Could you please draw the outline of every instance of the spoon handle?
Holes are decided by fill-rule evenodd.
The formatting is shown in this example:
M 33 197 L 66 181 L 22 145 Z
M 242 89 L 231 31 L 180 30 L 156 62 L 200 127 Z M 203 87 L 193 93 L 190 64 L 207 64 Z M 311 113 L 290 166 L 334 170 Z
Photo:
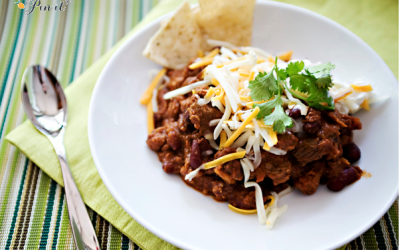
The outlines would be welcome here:
M 63 178 L 66 198 L 70 223 L 73 234 L 76 247 L 80 250 L 100 250 L 100 248 L 94 229 L 79 191 L 76 185 L 66 159 L 65 148 L 63 144 L 64 127 L 56 137 L 49 135 L 48 137 L 52 144 L 57 154 L 61 167 Z

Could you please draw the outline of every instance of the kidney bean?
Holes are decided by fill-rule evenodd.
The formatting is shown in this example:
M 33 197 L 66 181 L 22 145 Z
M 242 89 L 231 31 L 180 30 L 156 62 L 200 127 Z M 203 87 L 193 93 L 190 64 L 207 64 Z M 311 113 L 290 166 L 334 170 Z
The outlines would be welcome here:
M 190 164 L 193 169 L 197 169 L 201 164 L 201 153 L 200 146 L 197 140 L 195 140 L 197 139 L 193 140 L 191 149 L 190 158 Z
M 347 159 L 351 164 L 356 162 L 360 159 L 361 155 L 361 152 L 358 146 L 353 142 L 352 142 L 344 146 L 343 147 L 343 157 Z
M 292 109 L 289 109 L 289 112 L 288 116 L 294 119 L 296 119 L 300 117 L 301 113 L 300 109 L 296 108 Z
M 202 140 L 201 138 L 199 142 L 198 140 L 199 147 L 200 145 L 200 149 L 203 153 L 205 151 L 212 150 L 211 146 L 210 146 L 208 141 L 206 139 L 202 138 Z
M 334 179 L 329 181 L 327 185 L 328 188 L 333 191 L 339 191 L 343 189 L 346 186 L 357 180 L 359 178 L 357 170 L 356 170 L 352 167 L 345 169 Z

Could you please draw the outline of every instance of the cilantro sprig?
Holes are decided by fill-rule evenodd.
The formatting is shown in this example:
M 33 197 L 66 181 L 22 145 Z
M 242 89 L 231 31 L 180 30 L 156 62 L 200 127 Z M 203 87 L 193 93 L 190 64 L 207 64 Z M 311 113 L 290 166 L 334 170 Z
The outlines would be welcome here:
M 286 73 L 286 78 L 289 77 L 290 87 L 285 83 L 286 88 L 293 96 L 297 98 L 305 101 L 311 107 L 322 110 L 334 110 L 334 105 L 333 98 L 329 94 L 329 89 L 333 84 L 331 78 L 330 71 L 336 67 L 330 63 L 327 63 L 315 66 L 304 68 L 304 64 L 301 60 L 300 62 L 293 62 L 289 63 L 285 71 Z M 304 69 L 305 73 L 302 73 L 303 69 Z
M 281 96 L 283 91 L 283 86 L 295 97 L 304 101 L 311 107 L 322 110 L 334 110 L 334 104 L 333 99 L 329 94 L 328 90 L 333 84 L 331 78 L 330 71 L 336 67 L 329 63 L 319 65 L 305 68 L 304 61 L 290 62 L 285 69 L 279 69 L 277 65 L 277 57 L 274 66 L 270 72 L 266 73 L 260 72 L 253 81 L 250 81 L 249 86 L 251 90 L 250 95 L 253 101 L 268 101 L 260 104 L 254 104 L 253 107 L 257 106 L 261 109 L 256 119 L 263 119 L 265 125 L 273 125 L 273 130 L 282 133 L 288 128 L 293 126 L 292 120 L 284 111 L 282 105 L 283 104 Z M 287 83 L 287 77 L 289 79 L 290 87 Z
M 254 80 L 249 82 L 249 87 L 251 90 L 250 95 L 253 101 L 257 101 L 270 100 L 266 102 L 259 104 L 254 104 L 253 107 L 259 106 L 260 110 L 259 114 L 257 115 L 257 119 L 264 119 L 264 124 L 273 126 L 273 130 L 279 133 L 285 132 L 286 128 L 289 128 L 293 126 L 293 122 L 291 118 L 287 116 L 283 109 L 282 104 L 283 104 L 282 100 L 281 95 L 283 91 L 281 84 L 280 85 L 281 80 L 280 75 L 284 76 L 284 72 L 279 70 L 277 66 L 277 57 L 276 59 L 274 68 L 268 73 L 259 73 Z M 279 79 L 276 79 L 274 75 L 274 70 Z

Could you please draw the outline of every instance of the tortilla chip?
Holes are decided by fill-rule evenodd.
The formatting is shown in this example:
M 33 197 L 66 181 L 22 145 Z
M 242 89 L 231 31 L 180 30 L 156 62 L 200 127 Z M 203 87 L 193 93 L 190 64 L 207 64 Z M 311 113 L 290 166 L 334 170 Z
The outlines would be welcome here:
M 197 21 L 203 34 L 206 39 L 214 39 L 229 42 L 237 46 L 247 46 L 251 45 L 253 17 L 253 13 L 255 2 L 255 0 L 199 0 L 200 10 L 195 13 Z
M 161 24 L 161 28 L 155 33 L 148 43 L 143 53 L 143 55 L 167 68 L 178 69 L 185 67 L 190 60 L 196 57 L 198 50 L 202 48 L 203 40 L 201 33 L 195 18 L 191 10 L 189 3 L 185 1 L 180 6 L 173 16 Z

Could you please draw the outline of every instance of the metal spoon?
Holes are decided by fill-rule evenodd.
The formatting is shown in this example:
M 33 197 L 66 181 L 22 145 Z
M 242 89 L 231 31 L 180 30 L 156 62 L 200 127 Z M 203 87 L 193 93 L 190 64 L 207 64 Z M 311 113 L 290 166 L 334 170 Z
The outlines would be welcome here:
M 28 118 L 38 130 L 48 138 L 52 144 L 57 154 L 61 166 L 65 189 L 66 198 L 70 222 L 76 247 L 80 250 L 88 249 L 89 250 L 99 250 L 100 248 L 94 229 L 87 212 L 86 208 L 69 168 L 66 157 L 66 154 L 63 142 L 67 118 L 67 104 L 65 96 L 61 86 L 53 74 L 47 69 L 39 65 L 35 65 L 27 68 L 24 73 L 22 80 L 22 101 L 25 112 Z

